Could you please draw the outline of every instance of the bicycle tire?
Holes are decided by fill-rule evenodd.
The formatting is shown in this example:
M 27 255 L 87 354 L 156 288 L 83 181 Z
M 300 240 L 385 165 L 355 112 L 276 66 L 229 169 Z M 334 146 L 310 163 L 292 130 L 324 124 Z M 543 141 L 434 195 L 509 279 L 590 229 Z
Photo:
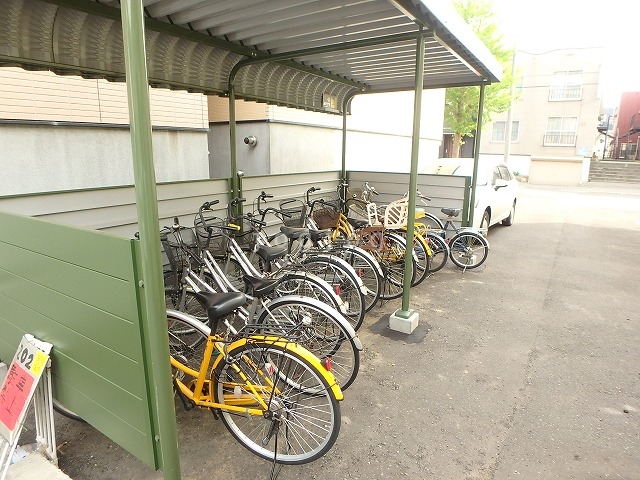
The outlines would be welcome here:
M 336 256 L 319 254 L 307 256 L 302 262 L 303 267 L 328 283 L 345 304 L 346 308 L 345 316 L 355 330 L 358 330 L 362 324 L 365 314 L 365 309 L 364 294 L 361 288 L 361 282 L 353 268 L 347 262 Z
M 346 314 L 346 307 L 341 299 L 326 281 L 307 271 L 302 271 L 296 270 L 283 272 L 277 277 L 280 281 L 274 293 L 273 298 L 291 295 L 297 295 L 316 299 Z
M 65 417 L 75 421 L 86 423 L 84 419 L 73 411 L 69 409 L 60 402 L 54 397 L 52 400 L 52 406 L 54 411 L 60 414 Z
M 411 286 L 415 286 L 419 285 L 428 277 L 431 272 L 432 255 L 430 247 L 424 237 L 416 232 L 414 232 L 413 241 L 414 246 L 413 248 L 416 259 L 416 273 L 413 278 Z
M 431 213 L 425 212 L 424 217 L 415 220 L 417 221 L 426 225 L 431 229 L 444 229 L 444 224 L 438 217 Z
M 169 343 L 169 354 L 185 365 L 195 370 L 199 370 L 207 339 L 211 332 L 210 328 L 191 315 L 175 310 L 167 309 L 167 328 Z M 176 375 L 178 372 L 174 370 L 172 375 Z
M 400 235 L 389 232 L 384 232 L 383 237 L 385 248 L 378 250 L 371 250 L 371 252 L 379 263 L 383 270 L 383 288 L 380 297 L 381 300 L 389 300 L 401 297 L 403 293 L 405 262 L 406 240 Z M 411 255 L 412 263 L 410 270 L 413 279 L 417 269 L 415 255 Z
M 488 242 L 481 234 L 469 231 L 464 231 L 456 234 L 449 240 L 450 257 L 453 263 L 464 270 L 476 268 L 483 264 L 488 256 L 489 248 Z
M 373 256 L 359 247 L 348 245 L 342 246 L 332 246 L 329 251 L 343 259 L 353 267 L 355 272 L 367 288 L 367 292 L 364 296 L 365 308 L 365 313 L 370 311 L 374 307 L 380 296 L 382 289 L 383 275 L 381 267 Z
M 339 312 L 317 300 L 304 297 L 281 297 L 271 301 L 257 316 L 255 326 L 261 334 L 274 335 L 287 338 L 297 342 L 323 361 L 330 357 L 331 370 L 342 389 L 346 390 L 355 380 L 359 372 L 361 344 L 349 322 Z M 247 326 L 247 332 L 251 333 L 251 326 Z
M 266 341 L 251 341 L 237 346 L 231 345 L 227 353 L 227 361 L 219 362 L 211 377 L 213 388 L 214 401 L 221 404 L 240 404 L 244 407 L 259 406 L 256 396 L 261 393 L 262 400 L 268 404 L 268 410 L 263 416 L 241 415 L 220 409 L 219 415 L 229 432 L 247 449 L 263 459 L 286 465 L 300 465 L 316 460 L 325 454 L 334 444 L 339 433 L 341 420 L 340 406 L 337 398 L 326 378 L 320 371 L 321 367 L 288 346 Z
M 429 242 L 429 246 L 432 252 L 431 265 L 430 267 L 431 273 L 435 273 L 443 268 L 447 262 L 449 257 L 449 248 L 445 240 L 439 235 L 435 233 L 428 232 L 427 237 L 427 241 Z

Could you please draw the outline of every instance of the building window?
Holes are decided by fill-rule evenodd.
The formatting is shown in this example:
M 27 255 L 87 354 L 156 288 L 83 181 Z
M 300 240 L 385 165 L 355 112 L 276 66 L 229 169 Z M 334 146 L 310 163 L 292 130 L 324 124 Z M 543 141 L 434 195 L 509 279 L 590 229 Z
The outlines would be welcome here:
M 506 137 L 506 121 L 497 121 L 493 123 L 492 138 L 492 142 L 504 142 Z M 519 137 L 519 121 L 512 121 L 511 136 L 511 142 L 517 142 Z
M 544 146 L 575 146 L 576 144 L 578 117 L 548 117 L 547 126 L 544 138 Z
M 577 71 L 564 71 L 554 72 L 549 93 L 549 101 L 568 101 L 581 100 L 582 96 L 583 78 L 583 74 L 581 70 Z

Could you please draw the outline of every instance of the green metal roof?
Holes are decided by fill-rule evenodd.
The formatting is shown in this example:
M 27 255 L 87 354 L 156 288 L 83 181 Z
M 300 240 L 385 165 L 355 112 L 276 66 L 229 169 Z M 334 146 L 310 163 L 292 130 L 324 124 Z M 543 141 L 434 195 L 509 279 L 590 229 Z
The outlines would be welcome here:
M 413 90 L 415 82 L 416 38 L 426 34 L 424 88 L 487 84 L 500 81 L 502 67 L 445 1 L 436 0 L 144 0 L 148 73 L 151 85 L 221 95 L 227 95 L 231 71 L 238 72 L 234 82 L 236 97 L 320 111 L 341 112 L 344 98 L 356 92 L 371 91 Z M 0 65 L 48 69 L 60 74 L 72 74 L 123 81 L 125 69 L 119 2 L 114 0 L 4 0 L 0 13 Z M 323 103 L 323 96 L 335 100 L 332 106 Z M 243 60 L 246 66 L 232 70 Z

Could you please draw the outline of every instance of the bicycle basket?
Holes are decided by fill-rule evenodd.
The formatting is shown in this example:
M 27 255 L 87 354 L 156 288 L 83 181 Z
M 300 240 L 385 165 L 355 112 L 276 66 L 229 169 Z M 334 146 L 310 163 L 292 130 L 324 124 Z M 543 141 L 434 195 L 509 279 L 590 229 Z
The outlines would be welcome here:
M 240 226 L 240 230 L 231 233 L 238 245 L 244 250 L 252 250 L 257 238 L 257 233 L 251 222 L 243 218 L 232 218 L 228 223 L 235 225 Z
M 278 215 L 286 226 L 299 228 L 304 227 L 306 219 L 306 206 L 302 201 L 293 199 L 280 201 L 279 208 L 284 215 Z
M 314 208 L 312 213 L 312 217 L 314 221 L 320 229 L 325 229 L 336 228 L 340 214 L 339 215 L 338 200 L 331 198 L 322 199 L 322 202 L 318 202 L 314 204 Z
M 164 272 L 172 272 L 179 276 L 187 263 L 191 259 L 187 252 L 188 251 L 197 256 L 198 249 L 198 245 L 194 231 L 191 228 L 183 227 L 178 231 L 182 242 L 178 239 L 178 232 L 165 230 L 161 231 L 161 243 L 166 261 L 163 260 L 163 268 Z M 194 267 L 194 260 L 190 266 Z
M 194 223 L 194 227 L 199 246 L 202 250 L 207 250 L 215 257 L 221 257 L 226 255 L 229 240 L 227 236 L 222 233 L 217 227 L 226 226 L 225 220 L 215 217 L 205 217 L 201 218 L 197 217 Z M 211 230 L 208 229 L 209 226 Z

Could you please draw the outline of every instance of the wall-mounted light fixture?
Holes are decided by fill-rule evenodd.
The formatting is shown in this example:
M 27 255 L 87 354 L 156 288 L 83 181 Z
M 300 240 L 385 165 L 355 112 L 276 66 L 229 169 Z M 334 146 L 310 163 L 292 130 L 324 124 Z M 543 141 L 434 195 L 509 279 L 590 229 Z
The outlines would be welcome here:
M 254 147 L 258 145 L 258 138 L 252 135 L 244 138 L 244 143 L 252 147 Z

